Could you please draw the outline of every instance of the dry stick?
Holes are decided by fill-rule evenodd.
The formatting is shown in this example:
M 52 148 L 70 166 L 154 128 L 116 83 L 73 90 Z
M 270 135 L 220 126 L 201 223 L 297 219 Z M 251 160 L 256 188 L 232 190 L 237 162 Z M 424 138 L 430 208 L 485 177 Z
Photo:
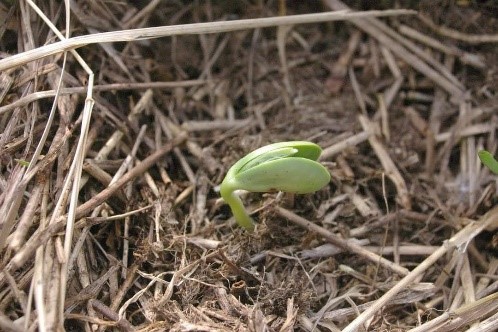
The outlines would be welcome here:
M 6 154 L 15 155 L 15 152 L 19 150 L 24 146 L 26 146 L 27 142 L 29 141 L 29 137 L 22 136 L 18 136 L 10 141 L 9 143 L 4 144 L 2 149 L 0 150 L 0 154 Z M 40 123 L 30 130 L 30 134 L 34 137 L 38 137 L 40 133 L 44 128 L 46 126 L 42 123 Z
M 277 214 L 308 230 L 319 234 L 332 244 L 344 249 L 346 251 L 354 253 L 363 257 L 377 264 L 377 263 L 398 274 L 405 276 L 409 273 L 409 270 L 386 259 L 365 249 L 361 246 L 344 239 L 313 223 L 297 215 L 290 211 L 280 207 L 276 207 Z
M 97 85 L 93 87 L 93 92 L 104 91 L 139 90 L 148 89 L 173 89 L 179 87 L 191 87 L 205 84 L 207 81 L 198 79 L 199 80 L 192 80 L 164 82 L 160 81 L 154 82 L 132 83 L 117 83 L 102 85 Z M 13 110 L 18 107 L 21 107 L 38 100 L 53 97 L 56 95 L 56 90 L 47 90 L 32 93 L 4 106 L 0 107 L 0 115 Z M 58 95 L 77 94 L 84 94 L 88 91 L 86 87 L 75 87 L 71 88 L 61 88 Z
M 330 66 L 329 70 L 332 77 L 340 79 L 344 79 L 347 74 L 350 64 L 357 49 L 360 44 L 362 33 L 358 30 L 354 30 L 348 41 L 344 51 L 334 63 Z
M 292 297 L 287 299 L 286 319 L 282 326 L 281 325 L 280 331 L 294 331 L 294 325 L 295 325 L 298 312 L 298 307 L 294 306 L 294 297 Z
M 353 306 L 355 307 L 341 308 L 326 312 L 323 316 L 323 320 L 344 321 L 348 319 L 353 316 L 357 315 L 358 311 L 362 311 L 371 306 L 375 301 L 371 301 L 361 304 Z M 432 295 L 429 291 L 425 292 L 410 292 L 410 294 L 408 290 L 405 292 L 409 294 L 401 294 L 392 300 L 393 305 L 406 305 L 410 303 L 415 303 L 420 301 L 427 297 Z M 384 329 L 381 331 L 385 331 Z
M 189 180 L 192 185 L 196 183 L 196 177 L 191 167 L 182 151 L 178 148 L 173 148 L 173 152 L 176 156 L 185 174 Z M 172 123 L 155 108 L 154 112 L 155 112 L 156 116 L 159 120 L 160 126 L 162 130 L 168 138 L 175 136 L 181 132 L 177 130 L 179 128 L 175 126 L 170 126 Z
M 494 123 L 482 123 L 481 124 L 469 125 L 464 128 L 458 129 L 456 135 L 460 138 L 477 135 L 484 134 L 492 134 L 497 127 Z M 435 137 L 435 141 L 439 143 L 444 142 L 452 138 L 453 133 L 453 129 L 448 132 L 440 133 Z
M 397 249 L 399 254 L 399 255 L 414 256 L 420 255 L 421 256 L 426 256 L 430 255 L 436 251 L 439 248 L 435 246 L 417 245 L 401 245 L 399 246 L 382 246 L 384 247 L 376 246 L 365 246 L 365 249 L 377 253 L 384 255 L 394 255 Z
M 83 171 L 84 171 L 95 179 L 103 185 L 108 186 L 112 180 L 112 176 L 108 173 L 99 167 L 95 161 L 91 159 L 85 159 L 83 166 Z M 122 191 L 118 191 L 116 196 L 123 202 L 127 201 L 126 197 Z
M 378 99 L 378 111 L 380 114 L 381 131 L 382 135 L 385 139 L 385 141 L 389 143 L 390 141 L 390 136 L 391 138 L 389 127 L 389 118 L 388 107 L 386 104 L 384 96 L 383 96 L 379 94 L 377 95 Z
M 155 11 L 156 7 L 161 3 L 161 0 L 152 0 L 143 8 L 132 17 L 123 24 L 124 27 L 128 28 L 134 26 L 141 25 L 138 23 L 142 20 L 147 20 L 151 14 Z
M 382 94 L 382 99 L 385 103 L 385 107 L 389 108 L 394 100 L 404 80 L 404 78 L 399 67 L 396 63 L 396 61 L 390 50 L 385 47 L 386 46 L 381 45 L 380 50 L 391 72 L 395 79 L 394 83 Z
M 51 261 L 49 254 L 47 259 L 44 257 L 49 249 L 49 244 L 39 246 L 36 250 L 33 271 L 33 275 L 31 287 L 34 294 L 33 298 L 35 303 L 39 330 L 47 329 L 47 316 L 48 312 L 46 304 L 49 302 L 45 295 L 47 291 L 46 287 L 47 285 L 44 281 L 44 269 L 49 270 L 46 265 Z M 47 181 L 43 181 L 43 195 L 40 210 L 39 230 L 42 230 L 46 228 L 49 220 L 47 217 L 48 213 L 48 199 L 49 185 Z
M 476 301 L 475 292 L 475 287 L 469 261 L 468 253 L 463 256 L 464 261 L 460 275 L 461 282 L 461 286 L 463 290 L 465 303 L 468 304 Z
M 453 147 L 457 145 L 461 140 L 461 134 L 466 127 L 471 123 L 470 103 L 466 102 L 461 102 L 459 105 L 459 112 L 458 117 L 455 124 L 451 127 L 450 131 L 450 135 L 438 154 L 440 174 L 445 174 L 449 172 L 451 151 L 453 151 Z
M 478 221 L 468 225 L 443 244 L 440 248 L 427 258 L 380 298 L 378 299 L 376 303 L 362 313 L 345 328 L 342 332 L 352 332 L 356 331 L 369 319 L 393 298 L 398 293 L 404 289 L 420 275 L 429 268 L 440 258 L 447 253 L 450 249 L 457 248 L 465 249 L 466 244 L 469 242 L 484 229 L 489 225 L 495 222 L 498 222 L 498 207 L 491 210 Z
M 190 121 L 186 121 L 180 126 L 185 130 L 189 132 L 203 131 L 224 130 L 230 129 L 237 126 L 241 127 L 249 125 L 250 123 L 254 121 L 254 117 L 249 117 L 244 119 L 238 120 L 223 120 L 201 121 L 192 120 Z
M 386 150 L 379 140 L 373 134 L 374 131 L 372 122 L 364 116 L 360 115 L 359 120 L 365 132 L 373 133 L 371 134 L 368 139 L 372 147 L 379 159 L 387 175 L 395 185 L 399 196 L 401 205 L 406 209 L 409 210 L 411 209 L 411 203 L 407 187 L 404 179 L 403 178 Z
M 147 127 L 146 125 L 142 125 L 138 134 L 132 150 L 132 156 L 135 157 L 135 161 L 138 165 L 141 161 L 137 158 L 134 156 L 136 155 L 139 145 L 141 144 L 145 134 Z M 159 196 L 159 190 L 156 185 L 152 177 L 148 171 L 146 171 L 143 176 L 144 176 L 145 183 L 148 185 L 151 191 L 157 199 Z M 115 176 L 115 179 L 119 178 Z
M 348 70 L 349 77 L 350 79 L 350 83 L 352 88 L 359 107 L 362 113 L 362 114 L 366 115 L 367 113 L 366 103 L 364 98 L 360 90 L 360 86 L 357 79 L 352 66 L 350 66 Z
M 22 292 L 20 287 L 16 282 L 13 276 L 8 273 L 6 273 L 6 278 L 9 285 L 10 290 L 11 294 L 13 294 L 16 301 L 20 304 L 21 308 L 21 309 L 25 314 L 28 310 L 28 308 L 31 304 L 30 299 L 26 299 L 24 292 Z M 24 318 L 28 318 L 30 317 L 24 316 Z
M 436 148 L 435 135 L 439 133 L 441 125 L 441 122 L 445 97 L 445 93 L 440 88 L 436 88 L 434 95 L 434 100 L 430 108 L 430 113 L 428 122 L 429 126 L 427 133 L 426 148 L 425 169 L 427 174 L 429 178 L 433 178 L 436 165 Z
M 496 331 L 496 326 L 498 326 L 498 313 L 497 311 L 494 315 L 485 320 L 478 323 L 474 326 L 464 332 L 491 332 Z
M 151 208 L 153 205 L 148 205 L 141 208 L 121 214 L 104 217 L 89 217 L 82 219 L 75 224 L 75 228 L 78 229 L 91 227 L 105 222 L 114 221 L 118 221 L 142 212 Z
M 325 160 L 329 158 L 350 147 L 355 146 L 367 140 L 371 134 L 366 131 L 364 131 L 349 137 L 343 140 L 324 149 L 320 157 L 320 160 Z
M 149 288 L 156 284 L 156 282 L 160 282 L 163 281 L 163 276 L 169 273 L 167 272 L 162 272 L 158 274 L 150 276 L 152 280 L 145 287 L 141 286 L 139 291 L 134 294 L 131 298 L 127 299 L 123 305 L 119 308 L 118 315 L 120 317 L 125 317 L 126 315 L 126 311 L 130 304 L 137 302 L 142 296 L 148 292 Z M 148 307 L 142 305 L 142 306 L 144 310 L 148 310 L 150 308 L 146 308 Z
M 194 217 L 191 224 L 192 229 L 192 233 L 195 234 L 198 232 L 200 227 L 203 223 L 208 211 L 207 206 L 207 198 L 209 190 L 208 186 L 209 182 L 209 178 L 203 171 L 199 171 L 198 187 L 196 195 L 194 213 Z
M 373 231 L 375 229 L 382 227 L 386 224 L 391 222 L 395 219 L 399 217 L 399 213 L 392 213 L 384 215 L 377 220 L 373 222 L 367 223 L 363 223 L 362 226 L 357 227 L 349 230 L 349 236 L 352 237 L 359 237 L 363 236 L 368 233 Z
M 356 190 L 352 186 L 344 185 L 342 190 L 349 196 L 351 201 L 360 214 L 364 217 L 370 217 L 374 215 L 380 215 L 380 210 L 377 204 L 361 195 L 357 194 Z
M 4 314 L 0 312 L 0 327 L 2 331 L 9 332 L 21 332 L 26 330 L 20 326 L 21 325 L 15 323 L 9 319 L 10 318 L 4 315 Z
M 448 295 L 448 307 L 443 308 L 451 310 L 456 308 L 460 306 L 463 294 L 462 289 L 458 286 L 460 286 L 460 277 L 465 253 L 458 252 L 457 256 L 456 264 L 453 275 L 454 277 L 451 283 L 450 291 Z
M 76 217 L 76 212 L 78 204 L 79 189 L 82 171 L 83 160 L 85 152 L 85 145 L 88 134 L 94 102 L 91 89 L 90 88 L 84 104 L 83 113 L 83 120 L 81 126 L 81 132 L 77 143 L 76 150 L 66 181 L 71 182 L 69 179 L 73 177 L 70 196 L 69 205 L 66 221 L 66 225 L 64 241 L 64 258 L 60 266 L 59 303 L 59 325 L 63 327 L 63 307 L 66 295 L 67 277 L 67 261 L 70 256 L 72 242 L 73 238 L 74 224 Z M 89 87 L 93 86 L 93 81 L 94 77 L 93 73 L 89 73 Z
M 444 36 L 473 44 L 484 43 L 494 43 L 498 42 L 498 34 L 492 35 L 488 35 L 484 34 L 474 35 L 462 33 L 458 31 L 441 26 L 437 26 L 431 19 L 426 16 L 419 13 L 418 18 L 425 24 L 438 33 Z
M 280 70 L 284 87 L 283 92 L 283 98 L 287 109 L 291 109 L 291 101 L 290 99 L 293 94 L 293 91 L 290 80 L 289 69 L 287 62 L 286 49 L 286 38 L 288 34 L 292 29 L 292 25 L 284 25 L 277 28 L 277 46 L 280 63 Z
M 82 249 L 83 245 L 87 242 L 87 237 L 89 233 L 90 229 L 88 227 L 77 233 L 78 240 L 75 243 L 71 255 L 68 260 L 68 280 L 72 280 L 77 269 L 78 271 L 79 281 L 83 289 L 91 283 L 90 278 L 90 273 L 88 270 L 86 257 L 91 255 L 86 255 Z M 97 215 L 101 211 L 100 207 L 94 210 L 93 215 Z M 77 224 L 75 224 L 75 229 L 78 229 Z
M 218 33 L 249 29 L 279 26 L 284 25 L 313 23 L 355 19 L 353 18 L 394 16 L 410 14 L 414 14 L 417 12 L 410 10 L 387 10 L 385 11 L 351 12 L 343 11 L 273 17 L 252 19 L 202 23 L 134 29 L 93 34 L 71 38 L 32 50 L 14 55 L 6 59 L 0 60 L 0 72 L 15 67 L 22 65 L 31 61 L 62 52 L 97 43 L 126 42 L 180 35 Z
M 498 280 L 497 280 L 484 289 L 477 294 L 476 293 L 477 298 L 481 298 L 490 294 L 498 291 Z
M 489 284 L 490 284 L 491 280 L 490 276 L 494 276 L 497 272 L 498 268 L 498 258 L 497 260 L 496 258 L 491 261 L 487 270 L 486 271 L 486 275 L 481 277 L 478 282 L 475 289 L 476 293 L 476 297 L 478 296 L 477 294 L 484 290 Z
M 5 97 L 10 90 L 14 82 L 14 79 L 12 75 L 13 70 L 8 70 L 8 71 L 0 73 L 0 86 L 2 86 L 2 88 L 0 91 L 0 103 L 2 103 Z M 12 9 L 15 7 L 13 6 L 10 8 Z M 0 34 L 0 35 L 4 35 L 2 34 Z
M 365 245 L 360 241 L 356 241 L 358 244 L 363 246 L 367 250 L 380 255 L 387 256 L 394 255 L 396 248 L 399 252 L 399 255 L 404 256 L 429 256 L 439 248 L 435 246 L 415 245 L 400 245 L 399 247 L 391 246 L 373 246 Z M 331 244 L 327 244 L 300 252 L 299 258 L 323 258 L 333 256 L 343 252 L 343 250 Z M 354 239 L 348 240 L 349 241 L 353 241 Z M 365 241 L 368 245 L 368 240 Z
M 123 331 L 135 331 L 134 327 L 125 318 L 119 317 L 119 315 L 111 308 L 105 305 L 101 302 L 97 300 L 93 299 L 89 300 L 89 302 L 92 307 L 103 315 L 112 320 L 116 322 L 116 327 L 118 327 Z
M 119 265 L 112 262 L 112 264 L 108 270 L 91 283 L 82 289 L 76 294 L 67 299 L 64 305 L 65 311 L 72 311 L 75 307 L 88 300 L 96 297 L 101 292 L 103 287 L 107 284 L 114 273 L 119 269 Z
M 416 40 L 429 46 L 446 54 L 455 56 L 459 58 L 461 62 L 476 67 L 474 68 L 483 69 L 487 66 L 483 58 L 476 54 L 468 53 L 454 46 L 449 46 L 442 43 L 440 41 L 421 33 L 418 31 L 408 26 L 404 25 L 400 25 L 399 28 L 400 33 L 401 33 Z
M 7 187 L 5 191 L 4 204 L 0 208 L 0 214 L 2 218 L 0 225 L 0 250 L 2 250 L 7 243 L 6 242 L 8 236 L 15 225 L 16 218 L 24 193 L 27 183 L 24 186 L 22 180 L 26 173 L 22 165 L 15 165 L 8 180 Z
M 206 167 L 209 174 L 212 175 L 219 169 L 219 163 L 208 151 L 204 151 L 196 142 L 189 140 L 186 143 L 186 147 L 189 152 L 198 159 L 201 164 Z M 159 110 L 155 109 L 154 112 L 159 119 L 161 126 L 166 126 L 173 134 L 174 135 L 178 135 L 182 129 L 162 114 Z
M 15 294 L 10 288 L 4 287 L 1 292 L 2 299 L 0 303 L 0 313 L 5 312 L 9 309 L 6 309 L 10 304 L 18 298 L 20 294 Z M 32 279 L 33 273 L 33 269 L 27 271 L 27 273 L 23 275 L 17 283 L 17 289 L 27 289 Z M 26 318 L 26 322 L 25 326 L 29 325 L 29 322 L 31 322 L 30 315 L 30 311 L 26 309 L 24 317 Z M 28 308 L 32 307 L 32 301 L 29 297 L 26 302 L 26 307 Z M 8 273 L 6 273 L 7 282 L 11 283 L 12 281 L 8 280 L 9 278 L 13 279 L 13 276 Z M 22 331 L 27 331 L 27 326 L 24 330 Z
M 485 271 L 489 269 L 490 265 L 487 260 L 487 254 L 484 250 L 482 253 L 476 247 L 475 242 L 473 242 L 469 244 L 469 253 L 475 266 L 480 268 L 481 270 L 485 270 Z M 476 213 L 475 211 L 471 214 L 473 215 Z M 476 289 L 478 288 L 476 284 Z
M 454 310 L 450 310 L 444 313 L 440 316 L 432 320 L 413 329 L 409 330 L 409 332 L 420 332 L 443 331 L 452 331 L 475 320 L 487 315 L 488 313 L 493 312 L 498 308 L 498 292 L 479 300 L 462 306 L 461 306 Z
M 265 129 L 265 125 L 264 120 L 261 116 L 258 117 L 259 112 L 255 112 L 254 107 L 253 109 L 254 103 L 253 89 L 254 81 L 254 72 L 255 60 L 254 60 L 257 47 L 259 46 L 258 41 L 261 34 L 261 29 L 255 29 L 252 35 L 251 44 L 247 61 L 248 65 L 247 72 L 247 77 L 246 92 L 247 104 L 248 108 L 252 110 L 255 115 L 256 115 L 259 122 L 262 131 Z
M 18 251 L 22 246 L 25 241 L 25 237 L 33 223 L 35 214 L 40 200 L 42 195 L 42 184 L 38 184 L 32 189 L 30 197 L 22 215 L 18 222 L 15 230 L 7 239 L 8 246 L 10 250 Z
M 415 69 L 429 78 L 434 82 L 439 85 L 457 100 L 463 99 L 464 95 L 464 91 L 455 85 L 445 77 L 442 76 L 427 64 L 392 38 L 388 36 L 377 26 L 370 21 L 362 19 L 351 19 L 351 22 L 364 31 L 376 39 L 382 44 L 405 61 Z M 345 10 L 350 9 L 345 4 L 338 0 L 324 0 L 325 3 L 331 8 L 335 10 Z
M 131 168 L 132 161 L 135 157 L 142 140 L 145 133 L 144 125 L 143 125 L 133 146 L 131 152 L 127 156 L 114 176 L 111 182 L 112 183 L 117 181 L 127 169 Z M 125 216 L 125 220 L 123 228 L 123 245 L 122 249 L 123 253 L 122 258 L 122 277 L 125 278 L 128 264 L 129 244 L 129 218 Z M 132 183 L 130 182 L 127 187 L 124 191 L 125 197 L 132 197 Z M 146 177 L 148 174 L 146 172 Z
M 25 322 L 24 326 L 26 330 L 31 320 L 31 315 L 34 308 L 32 308 L 32 302 L 34 301 L 36 308 L 36 317 L 38 321 L 38 328 L 40 329 L 45 325 L 47 313 L 45 309 L 46 299 L 48 299 L 46 289 L 44 292 L 45 283 L 43 281 L 43 268 L 47 271 L 50 269 L 49 265 L 53 264 L 53 261 L 49 255 L 43 259 L 43 254 L 40 254 L 39 251 L 44 251 L 44 247 L 49 249 L 49 245 L 48 241 L 44 246 L 39 246 L 36 250 L 34 264 L 33 268 L 29 270 L 32 274 L 30 289 L 28 297 L 28 310 L 25 311 Z M 42 189 L 40 200 L 39 215 L 39 225 L 38 230 L 45 229 L 48 220 L 49 190 L 50 184 L 46 181 L 41 181 Z M 42 177 L 48 173 L 46 172 L 39 172 L 38 178 Z M 7 277 L 9 274 L 7 271 L 6 273 Z

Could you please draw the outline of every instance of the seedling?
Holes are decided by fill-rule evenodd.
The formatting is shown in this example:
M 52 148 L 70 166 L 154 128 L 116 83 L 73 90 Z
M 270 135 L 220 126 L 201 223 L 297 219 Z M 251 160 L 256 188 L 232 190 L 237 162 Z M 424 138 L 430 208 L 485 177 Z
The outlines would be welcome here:
M 498 175 L 498 162 L 493 156 L 491 153 L 485 150 L 478 151 L 478 155 L 482 163 L 486 166 L 494 173 Z
M 319 146 L 313 143 L 304 141 L 291 141 L 271 144 L 260 148 L 248 154 L 233 165 L 227 173 L 220 187 L 220 194 L 230 207 L 235 218 L 239 225 L 249 230 L 254 229 L 254 224 L 235 190 L 244 190 L 252 192 L 260 192 L 279 191 L 302 194 L 315 192 L 329 183 L 330 175 L 326 168 L 316 161 L 320 155 L 322 150 Z

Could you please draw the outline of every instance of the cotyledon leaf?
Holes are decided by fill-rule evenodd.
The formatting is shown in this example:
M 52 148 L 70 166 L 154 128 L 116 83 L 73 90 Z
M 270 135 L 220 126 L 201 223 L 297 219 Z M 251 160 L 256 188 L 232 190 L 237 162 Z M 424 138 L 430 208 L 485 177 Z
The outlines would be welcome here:
M 284 147 L 280 148 L 277 148 L 261 154 L 250 160 L 244 165 L 240 168 L 237 174 L 239 174 L 258 165 L 262 164 L 271 160 L 279 159 L 292 156 L 296 154 L 298 150 L 292 147 Z
M 296 157 L 283 158 L 271 160 L 253 167 L 238 174 L 235 180 L 238 188 L 245 190 L 255 192 L 281 191 L 301 194 L 314 192 L 320 189 L 330 181 L 330 175 L 326 168 L 320 164 L 312 160 Z
M 238 173 L 242 168 L 247 170 L 247 167 L 243 167 L 254 159 L 272 152 L 272 151 L 282 149 L 294 149 L 298 151 L 292 150 L 295 157 L 300 157 L 312 160 L 317 160 L 321 153 L 321 148 L 317 145 L 313 143 L 305 141 L 290 141 L 288 142 L 280 142 L 267 145 L 259 148 L 251 152 L 242 158 L 236 163 L 232 166 L 227 174 L 232 173 Z

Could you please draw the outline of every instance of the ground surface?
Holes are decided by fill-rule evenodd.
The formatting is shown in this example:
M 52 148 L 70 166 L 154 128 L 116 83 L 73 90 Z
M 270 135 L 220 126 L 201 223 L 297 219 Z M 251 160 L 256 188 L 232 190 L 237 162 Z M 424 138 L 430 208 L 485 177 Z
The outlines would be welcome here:
M 362 1 L 339 2 L 243 1 L 228 5 L 226 1 L 71 1 L 70 37 L 136 28 L 325 12 L 346 5 L 356 10 L 416 9 L 420 15 L 397 14 L 389 17 L 252 29 L 216 34 L 184 35 L 129 42 L 95 43 L 76 50 L 95 74 L 94 105 L 87 136 L 84 130 L 90 105 L 86 99 L 89 76 L 70 52 L 65 65 L 62 53 L 13 65 L 4 65 L 9 57 L 59 40 L 25 1 L 1 3 L 0 104 L 0 330 L 17 331 L 40 328 L 81 331 L 120 329 L 126 331 L 337 331 L 360 325 L 370 331 L 449 331 L 491 331 L 498 321 L 497 274 L 497 177 L 481 166 L 476 153 L 484 148 L 497 155 L 498 93 L 497 4 L 492 1 L 380 1 L 375 8 Z M 217 190 L 228 168 L 247 153 L 263 145 L 284 140 L 310 140 L 324 148 L 321 160 L 333 176 L 329 185 L 314 194 L 242 193 L 242 198 L 258 223 L 254 233 L 238 228 Z M 48 0 L 40 10 L 65 34 L 65 7 Z M 35 92 L 56 90 L 63 70 L 63 82 L 51 125 L 49 116 L 55 93 L 39 94 Z M 36 148 L 47 127 L 47 137 L 38 154 Z M 83 163 L 81 176 L 71 167 Z M 79 179 L 79 191 L 71 187 L 74 178 Z M 374 311 L 357 318 L 368 307 Z

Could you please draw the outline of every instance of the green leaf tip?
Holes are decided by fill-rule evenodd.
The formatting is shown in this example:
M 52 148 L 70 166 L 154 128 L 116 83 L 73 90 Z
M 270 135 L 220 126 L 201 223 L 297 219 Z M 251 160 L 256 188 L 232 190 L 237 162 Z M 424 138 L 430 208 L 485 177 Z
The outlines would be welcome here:
M 483 150 L 482 150 L 478 152 L 478 155 L 482 163 L 486 166 L 494 173 L 498 175 L 498 162 L 489 151 Z
M 22 159 L 13 159 L 22 166 L 27 167 L 31 164 L 27 161 Z
M 305 141 L 290 141 L 276 143 L 264 146 L 248 154 L 232 166 L 227 173 L 220 187 L 220 194 L 231 209 L 239 225 L 247 229 L 253 229 L 254 224 L 244 207 L 239 197 L 235 194 L 235 190 L 243 190 L 255 192 L 281 191 L 302 194 L 316 192 L 328 184 L 330 180 L 330 174 L 324 166 L 317 162 L 322 150 L 318 145 Z

